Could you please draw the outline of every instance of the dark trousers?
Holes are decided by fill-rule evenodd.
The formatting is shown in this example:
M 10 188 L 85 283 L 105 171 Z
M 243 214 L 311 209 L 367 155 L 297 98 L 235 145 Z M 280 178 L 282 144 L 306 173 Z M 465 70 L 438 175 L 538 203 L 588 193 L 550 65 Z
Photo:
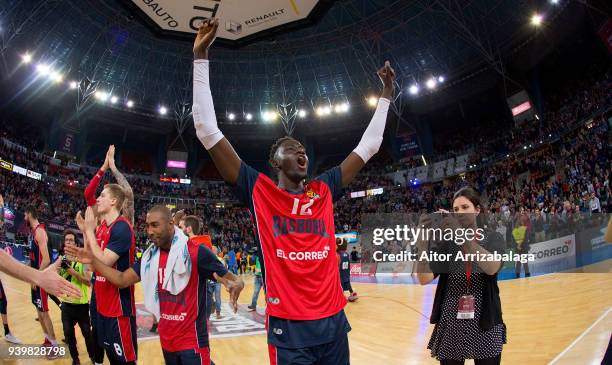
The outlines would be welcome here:
M 98 315 L 95 307 L 95 303 L 90 304 L 90 317 L 92 329 L 93 349 L 93 355 L 92 359 L 93 359 L 95 363 L 103 363 L 104 359 L 104 349 L 100 343 L 98 338 L 97 323 L 97 319 Z
M 70 354 L 73 360 L 78 360 L 79 356 L 77 348 L 77 341 L 75 335 L 75 325 L 78 324 L 84 339 L 89 357 L 93 359 L 94 355 L 93 339 L 91 330 L 89 314 L 89 304 L 78 304 L 62 303 L 61 308 L 61 317 L 63 325 L 63 331 L 65 339 L 69 349 Z

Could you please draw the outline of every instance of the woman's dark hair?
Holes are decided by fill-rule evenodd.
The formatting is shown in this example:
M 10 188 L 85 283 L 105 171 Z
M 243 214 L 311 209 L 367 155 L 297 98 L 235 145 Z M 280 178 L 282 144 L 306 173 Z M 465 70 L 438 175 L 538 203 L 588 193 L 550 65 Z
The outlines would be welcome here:
M 78 233 L 74 230 L 69 228 L 64 230 L 62 237 L 63 238 L 60 245 L 61 247 L 61 254 L 63 254 L 64 243 L 65 241 L 66 236 L 71 235 L 73 235 L 75 241 L 75 245 L 79 247 L 83 247 L 79 239 L 79 237 Z
M 480 213 L 477 215 L 476 220 L 477 226 L 481 228 L 486 228 L 487 226 L 486 214 L 487 212 L 484 202 L 483 202 L 480 194 L 474 189 L 470 187 L 463 187 L 454 194 L 452 201 L 452 204 L 458 197 L 463 197 L 469 200 L 473 204 L 475 208 L 480 208 Z

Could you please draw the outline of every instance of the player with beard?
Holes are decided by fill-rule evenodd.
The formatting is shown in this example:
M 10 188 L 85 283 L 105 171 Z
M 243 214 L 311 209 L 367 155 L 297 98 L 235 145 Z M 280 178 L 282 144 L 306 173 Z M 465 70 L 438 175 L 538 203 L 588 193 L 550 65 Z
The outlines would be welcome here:
M 113 268 L 92 254 L 90 245 L 84 248 L 66 247 L 67 256 L 75 256 L 81 263 L 91 263 L 98 273 L 118 288 L 131 287 L 142 279 L 145 303 L 155 303 L 159 318 L 158 331 L 165 361 L 169 365 L 211 365 L 208 337 L 208 328 L 206 309 L 207 298 L 206 281 L 215 279 L 227 287 L 230 294 L 230 303 L 236 313 L 237 307 L 237 300 L 244 284 L 240 278 L 227 271 L 225 267 L 207 247 L 189 240 L 180 229 L 174 225 L 170 211 L 167 207 L 159 205 L 149 209 L 146 218 L 147 236 L 154 246 L 146 251 L 156 252 L 150 255 L 145 252 L 143 259 L 122 272 Z M 190 272 L 182 290 L 173 295 L 166 286 L 168 281 L 167 276 L 172 275 L 171 254 L 172 247 L 183 242 L 188 253 Z M 149 267 L 153 271 L 154 264 L 159 268 L 153 273 L 154 285 L 150 288 L 146 283 Z M 92 210 L 88 208 L 85 221 L 93 222 L 94 218 Z M 158 260 L 155 264 L 148 260 L 156 255 Z

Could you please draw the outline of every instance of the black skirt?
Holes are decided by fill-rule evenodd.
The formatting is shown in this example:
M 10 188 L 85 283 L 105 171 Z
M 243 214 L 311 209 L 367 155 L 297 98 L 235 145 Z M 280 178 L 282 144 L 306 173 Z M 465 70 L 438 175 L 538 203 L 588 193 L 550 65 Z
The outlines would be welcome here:
M 427 348 L 431 350 L 431 356 L 439 360 L 446 359 L 458 360 L 471 359 L 483 359 L 495 357 L 501 353 L 503 344 L 507 343 L 506 334 L 506 328 L 504 323 L 494 325 L 491 329 L 484 331 L 479 326 L 479 321 L 482 308 L 482 294 L 485 282 L 482 274 L 475 273 L 471 274 L 471 293 L 475 299 L 475 319 L 457 319 L 459 298 L 467 293 L 467 281 L 465 273 L 459 272 L 449 273 L 448 284 L 443 302 L 441 316 L 439 321 L 435 326 Z

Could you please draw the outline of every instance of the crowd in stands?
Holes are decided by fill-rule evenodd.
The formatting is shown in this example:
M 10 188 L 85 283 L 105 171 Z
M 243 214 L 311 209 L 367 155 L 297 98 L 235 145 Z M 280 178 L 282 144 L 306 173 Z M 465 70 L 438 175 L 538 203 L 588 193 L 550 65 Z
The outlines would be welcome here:
M 456 177 L 418 186 L 399 186 L 390 178 L 382 174 L 402 168 L 418 166 L 418 160 L 400 163 L 382 159 L 366 169 L 348 188 L 347 192 L 383 187 L 384 194 L 361 198 L 350 198 L 347 194 L 335 204 L 336 230 L 340 232 L 361 230 L 361 213 L 430 212 L 442 208 L 449 209 L 453 193 L 463 186 L 470 185 L 480 191 L 488 202 L 489 211 L 500 218 L 526 213 L 535 222 L 541 215 L 545 220 L 546 235 L 552 236 L 561 231 L 562 222 L 570 215 L 594 212 L 610 212 L 612 207 L 610 186 L 609 131 L 608 114 L 601 114 L 603 109 L 612 105 L 611 82 L 607 75 L 595 83 L 555 102 L 559 108 L 546 114 L 538 121 L 527 122 L 504 131 L 482 129 L 468 138 L 472 143 L 470 157 L 481 166 Z M 40 208 L 43 217 L 65 225 L 74 225 L 74 217 L 77 211 L 85 208 L 83 189 L 98 167 L 69 168 L 65 165 L 49 166 L 50 157 L 33 151 L 42 151 L 43 143 L 39 138 L 21 138 L 22 134 L 11 132 L 12 128 L 4 125 L 0 128 L 0 134 L 15 144 L 0 143 L 0 158 L 5 158 L 46 175 L 41 182 L 0 168 L 0 190 L 7 205 L 19 211 L 31 203 Z M 254 243 L 252 218 L 247 210 L 237 203 L 229 187 L 224 183 L 195 181 L 191 186 L 160 183 L 149 176 L 126 175 L 135 194 L 136 220 L 135 228 L 140 246 L 146 242 L 144 223 L 147 207 L 160 202 L 174 204 L 203 219 L 204 231 L 225 251 L 235 249 L 247 252 Z M 591 121 L 585 120 L 595 111 L 600 112 Z M 114 181 L 109 171 L 104 182 Z

